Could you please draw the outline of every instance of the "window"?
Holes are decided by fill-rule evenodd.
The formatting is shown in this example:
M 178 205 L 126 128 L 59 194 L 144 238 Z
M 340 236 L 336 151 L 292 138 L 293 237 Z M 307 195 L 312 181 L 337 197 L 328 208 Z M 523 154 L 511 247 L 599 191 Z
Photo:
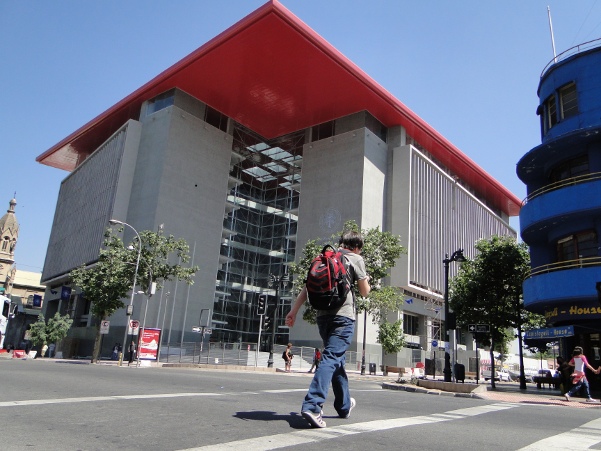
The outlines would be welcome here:
M 575 260 L 581 258 L 593 257 L 597 256 L 597 236 L 595 231 L 585 231 L 565 237 L 557 241 L 557 261 L 564 261 Z
M 559 89 L 559 93 L 560 105 L 561 111 L 560 112 L 562 120 L 576 115 L 579 113 L 578 107 L 578 103 L 576 86 L 573 82 Z
M 419 334 L 418 320 L 417 316 L 407 314 L 403 314 L 403 330 L 404 334 L 410 335 L 414 335 L 414 336 Z
M 589 164 L 587 154 L 564 162 L 552 169 L 550 176 L 551 182 L 556 182 L 572 178 L 581 175 L 589 174 Z
M 170 90 L 164 93 L 163 93 L 148 101 L 146 107 L 145 116 L 148 116 L 158 111 L 168 107 L 174 104 L 174 90 Z
M 311 140 L 312 142 L 324 139 L 331 137 L 335 135 L 335 121 L 329 121 L 312 127 Z
M 371 131 L 383 141 L 386 142 L 387 140 L 387 128 L 373 116 L 369 113 L 366 113 L 366 117 L 365 124 L 366 128 Z
M 213 126 L 224 132 L 227 132 L 228 117 L 220 112 L 212 108 L 207 105 L 206 108 L 204 121 Z
M 554 94 L 546 99 L 544 103 L 544 114 L 543 118 L 544 132 L 545 134 L 558 122 L 556 106 L 556 98 Z

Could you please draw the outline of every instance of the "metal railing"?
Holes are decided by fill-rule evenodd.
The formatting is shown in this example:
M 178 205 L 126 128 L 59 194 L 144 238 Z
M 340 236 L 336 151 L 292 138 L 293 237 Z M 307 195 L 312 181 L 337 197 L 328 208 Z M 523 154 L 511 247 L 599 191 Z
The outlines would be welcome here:
M 586 267 L 601 266 L 601 257 L 595 256 L 597 257 L 593 257 L 579 258 L 577 259 L 551 263 L 539 266 L 531 269 L 529 274 L 527 278 L 535 275 L 557 271 L 569 269 L 582 268 Z
M 594 173 L 586 174 L 573 177 L 555 182 L 544 186 L 540 188 L 529 193 L 527 197 L 523 200 L 522 204 L 524 205 L 536 197 L 559 189 L 566 187 L 597 180 L 601 180 L 601 172 L 596 172 Z
M 590 49 L 601 46 L 601 37 L 593 40 L 582 43 L 570 48 L 559 54 L 552 59 L 547 64 L 543 69 L 541 73 L 541 79 L 550 67 L 557 63 L 566 59 L 571 56 Z
M 267 367 L 269 352 L 257 351 L 257 343 L 205 343 L 202 350 L 198 342 L 178 342 L 170 345 L 162 344 L 160 355 L 160 363 L 185 363 L 215 365 L 255 366 L 262 367 Z M 292 346 L 293 355 L 292 370 L 309 370 L 313 363 L 314 347 L 298 347 Z M 360 370 L 361 360 L 361 353 L 353 351 L 346 351 L 346 365 L 349 370 Z M 286 347 L 285 345 L 274 345 L 274 368 L 284 368 L 284 361 L 281 356 Z M 376 354 L 366 354 L 366 366 L 370 363 L 376 363 L 378 370 L 381 363 L 381 356 Z

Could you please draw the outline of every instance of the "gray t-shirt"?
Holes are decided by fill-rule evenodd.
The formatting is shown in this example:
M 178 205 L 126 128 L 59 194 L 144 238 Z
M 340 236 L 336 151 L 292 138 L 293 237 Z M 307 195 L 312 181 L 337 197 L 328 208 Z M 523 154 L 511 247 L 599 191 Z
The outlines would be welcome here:
M 345 255 L 349 262 L 349 270 L 351 277 L 351 284 L 354 285 L 356 281 L 365 279 L 367 276 L 364 259 L 359 255 L 348 251 Z M 345 303 L 337 310 L 317 310 L 317 316 L 328 315 L 334 315 L 343 316 L 355 320 L 355 306 L 352 291 L 348 293 Z

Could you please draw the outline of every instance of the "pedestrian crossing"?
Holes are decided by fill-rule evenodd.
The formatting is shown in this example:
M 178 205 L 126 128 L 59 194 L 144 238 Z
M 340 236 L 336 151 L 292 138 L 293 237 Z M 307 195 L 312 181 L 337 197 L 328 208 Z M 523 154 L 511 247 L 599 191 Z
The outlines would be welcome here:
M 216 451 L 224 449 L 238 451 L 259 450 L 263 451 L 280 449 L 293 446 L 321 444 L 330 440 L 352 435 L 373 432 L 466 419 L 482 415 L 518 408 L 523 406 L 517 403 L 498 403 L 487 405 L 460 409 L 434 414 L 364 422 L 318 429 L 311 429 L 251 438 L 212 445 L 190 448 L 181 451 Z M 571 430 L 533 443 L 518 451 L 547 451 L 551 449 L 560 449 L 564 451 L 580 451 L 590 449 L 601 443 L 601 419 L 597 419 Z

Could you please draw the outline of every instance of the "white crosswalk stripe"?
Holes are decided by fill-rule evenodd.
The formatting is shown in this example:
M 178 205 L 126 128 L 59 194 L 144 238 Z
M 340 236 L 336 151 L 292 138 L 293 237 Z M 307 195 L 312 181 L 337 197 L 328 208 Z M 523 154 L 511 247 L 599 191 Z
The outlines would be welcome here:
M 466 418 L 493 412 L 516 408 L 518 404 L 500 403 L 451 411 L 440 414 L 425 415 L 384 420 L 379 420 L 333 427 L 324 429 L 310 429 L 288 433 L 253 438 L 188 449 L 183 451 L 215 451 L 224 449 L 245 451 L 251 450 L 272 450 L 292 446 L 314 443 L 349 435 L 407 427 L 425 424 L 430 424 Z
M 556 449 L 564 451 L 579 451 L 589 449 L 601 441 L 601 419 L 596 419 L 572 430 L 543 439 L 520 449 L 519 451 L 547 451 L 550 449 Z

